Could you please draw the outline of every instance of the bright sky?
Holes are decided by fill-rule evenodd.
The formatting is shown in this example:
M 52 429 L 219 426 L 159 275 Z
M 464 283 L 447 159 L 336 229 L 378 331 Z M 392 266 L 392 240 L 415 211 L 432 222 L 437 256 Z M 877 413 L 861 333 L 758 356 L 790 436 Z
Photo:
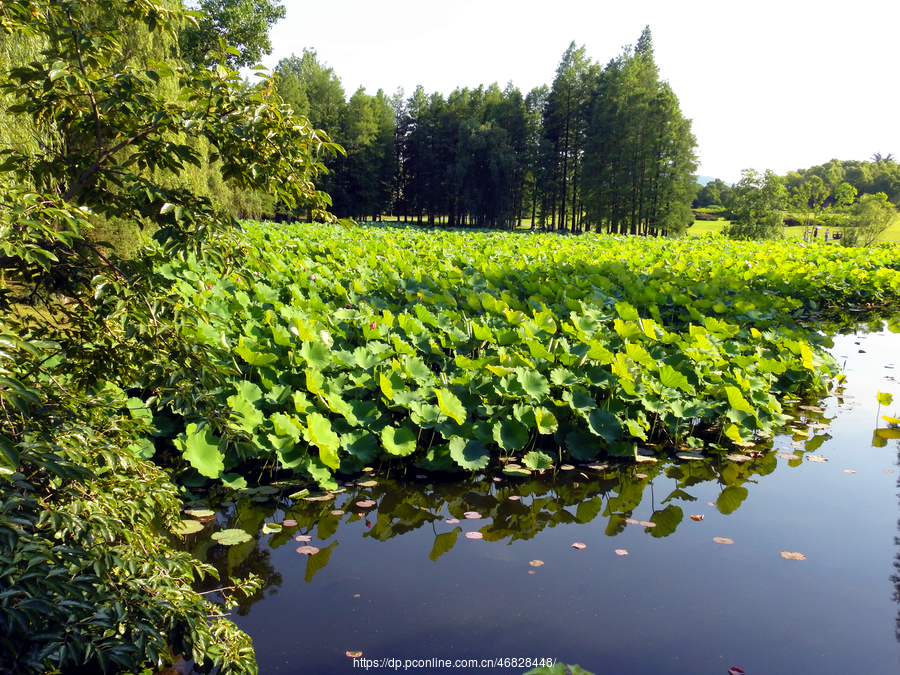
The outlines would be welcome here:
M 427 93 L 449 94 L 454 88 L 512 82 L 525 94 L 533 87 L 551 83 L 559 61 L 571 41 L 586 47 L 588 57 L 604 64 L 619 54 L 625 44 L 635 44 L 644 26 L 650 25 L 660 77 L 669 81 L 680 100 L 683 113 L 692 120 L 701 158 L 698 173 L 736 182 L 743 168 L 772 169 L 779 174 L 836 159 L 869 159 L 875 151 L 900 157 L 900 92 L 896 79 L 897 54 L 894 36 L 900 21 L 900 3 L 895 0 L 857 0 L 848 5 L 831 5 L 802 0 L 740 2 L 701 0 L 555 0 L 539 3 L 532 0 L 325 0 L 282 0 L 288 14 L 271 32 L 274 52 L 264 60 L 268 67 L 306 47 L 317 50 L 319 60 L 334 69 L 349 97 L 360 85 L 373 94 L 380 88 L 390 95 L 402 86 L 408 97 L 420 83 Z

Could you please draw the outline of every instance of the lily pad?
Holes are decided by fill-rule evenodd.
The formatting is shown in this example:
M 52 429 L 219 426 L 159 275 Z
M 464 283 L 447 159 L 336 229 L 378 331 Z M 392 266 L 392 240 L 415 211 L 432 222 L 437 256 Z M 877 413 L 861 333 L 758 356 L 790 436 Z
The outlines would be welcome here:
M 510 495 L 508 498 L 508 500 L 514 501 L 518 501 L 522 498 L 520 496 L 516 495 Z
M 244 543 L 252 539 L 251 535 L 240 529 L 227 529 L 215 533 L 212 535 L 212 539 L 225 546 L 230 546 Z
M 639 524 L 640 525 L 647 528 L 653 528 L 657 526 L 657 524 L 649 521 L 640 521 Z
M 293 527 L 297 525 L 297 521 L 293 519 L 287 519 L 282 522 L 283 527 Z
M 304 542 L 308 542 L 312 540 L 312 537 L 308 535 L 297 535 L 294 537 L 295 541 Z
M 676 458 L 687 461 L 704 459 L 704 455 L 697 452 L 686 451 L 682 452 L 676 453 Z
M 459 519 L 453 518 L 449 518 L 445 520 L 445 523 L 450 524 L 457 524 L 460 522 Z
M 330 514 L 336 516 L 344 515 L 345 511 L 338 509 L 336 509 L 331 511 L 330 510 Z
M 265 534 L 271 534 L 283 531 L 282 530 L 282 525 L 274 523 L 267 523 L 263 525 L 262 532 Z
M 571 545 L 571 546 L 575 548 L 580 550 L 586 548 L 586 544 L 580 542 L 576 542 Z
M 844 469 L 843 472 L 850 474 L 853 474 L 858 473 L 854 470 L 848 469 Z
M 336 496 L 334 494 L 326 492 L 327 493 L 312 493 L 302 498 L 304 501 L 313 502 L 321 502 L 333 500 Z
M 798 460 L 802 457 L 791 453 L 785 453 L 781 452 L 776 454 L 777 457 L 788 460 Z
M 529 565 L 533 567 L 539 567 L 544 565 L 545 564 L 543 561 L 539 560 L 533 560 L 529 562 Z
M 734 543 L 732 539 L 723 537 L 714 537 L 713 540 L 716 543 L 727 545 L 730 545 Z
M 476 512 L 472 511 L 468 511 L 463 514 L 466 519 L 478 519 L 482 518 L 482 515 Z
M 366 488 L 375 486 L 379 483 L 375 480 L 366 480 L 368 481 L 364 481 L 358 482 L 356 484 L 357 486 Z
M 806 455 L 805 458 L 808 461 L 819 463 L 824 463 L 828 461 L 824 456 L 820 455 Z
M 193 517 L 201 521 L 210 520 L 215 518 L 216 512 L 208 509 L 188 509 L 184 511 L 185 514 Z
M 752 461 L 753 458 L 747 455 L 735 453 L 726 455 L 726 459 L 736 462 L 743 462 Z
M 628 555 L 628 551 L 624 549 L 616 549 L 614 554 L 621 556 L 626 556 Z
M 465 535 L 466 538 L 471 539 L 483 539 L 483 534 L 480 532 L 467 532 Z
M 204 528 L 203 524 L 196 520 L 182 520 L 173 528 L 173 532 L 183 536 L 199 532 Z
M 301 546 L 296 549 L 297 553 L 305 555 L 314 555 L 318 553 L 320 549 L 316 547 L 305 545 L 306 546 Z
M 356 502 L 356 506 L 363 508 L 370 508 L 375 506 L 376 502 L 373 500 L 363 500 Z

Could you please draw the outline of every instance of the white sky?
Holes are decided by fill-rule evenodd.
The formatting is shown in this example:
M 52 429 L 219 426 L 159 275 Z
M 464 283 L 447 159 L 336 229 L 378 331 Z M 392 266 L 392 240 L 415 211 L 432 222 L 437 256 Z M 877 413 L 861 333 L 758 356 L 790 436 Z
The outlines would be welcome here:
M 390 95 L 402 86 L 408 97 L 420 83 L 427 93 L 449 94 L 454 88 L 512 82 L 525 94 L 533 87 L 551 83 L 560 58 L 571 41 L 585 46 L 588 58 L 605 63 L 636 42 L 644 26 L 650 24 L 660 76 L 670 82 L 698 140 L 701 174 L 736 182 L 743 168 L 772 169 L 779 173 L 820 164 L 832 158 L 865 160 L 875 152 L 900 156 L 900 88 L 897 81 L 896 31 L 900 23 L 900 3 L 896 0 L 857 0 L 847 5 L 798 0 L 738 2 L 731 0 L 554 0 L 539 3 L 532 0 L 324 0 L 282 0 L 288 15 L 271 30 L 274 52 L 263 61 L 268 66 L 307 47 L 338 74 L 348 97 L 361 85 L 371 94 L 380 88 Z

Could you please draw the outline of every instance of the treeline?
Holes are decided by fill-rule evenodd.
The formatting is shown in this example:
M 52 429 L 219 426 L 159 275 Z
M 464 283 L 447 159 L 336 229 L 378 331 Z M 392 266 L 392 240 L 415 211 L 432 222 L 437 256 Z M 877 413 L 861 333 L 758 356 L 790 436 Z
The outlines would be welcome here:
M 840 187 L 845 183 L 854 188 L 858 199 L 864 196 L 884 193 L 892 204 L 900 206 L 900 166 L 891 154 L 874 153 L 870 161 L 844 160 L 833 159 L 824 164 L 789 172 L 780 179 L 792 198 L 803 193 L 830 206 L 837 201 Z M 718 178 L 699 188 L 692 207 L 726 206 L 732 187 Z
M 634 234 L 670 234 L 682 232 L 692 221 L 690 206 L 694 197 L 695 139 L 670 86 L 659 79 L 649 28 L 645 28 L 636 44 L 603 66 L 586 58 L 585 48 L 571 44 L 561 59 L 552 84 L 523 93 L 513 85 L 456 89 L 445 98 L 441 93 L 427 94 L 421 86 L 407 98 L 401 89 L 390 97 L 380 90 L 371 96 L 361 87 L 347 100 L 337 73 L 318 61 L 316 52 L 309 50 L 278 63 L 279 93 L 292 107 L 345 148 L 347 154 L 326 161 L 331 173 L 322 180 L 320 187 L 331 195 L 336 215 L 373 220 L 389 213 L 409 222 L 456 226 L 512 228 L 527 220 L 546 228 L 582 231 L 591 229 Z

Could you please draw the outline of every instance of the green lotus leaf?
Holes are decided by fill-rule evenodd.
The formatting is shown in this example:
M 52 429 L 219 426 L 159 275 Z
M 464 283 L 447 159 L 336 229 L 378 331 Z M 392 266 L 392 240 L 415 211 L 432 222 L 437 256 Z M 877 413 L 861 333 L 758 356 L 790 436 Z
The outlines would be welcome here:
M 382 443 L 387 453 L 395 456 L 404 457 L 411 454 L 415 451 L 417 441 L 416 436 L 409 428 L 405 427 L 395 428 L 391 426 L 386 426 L 381 432 L 381 437 Z
M 603 438 L 606 443 L 611 444 L 619 440 L 622 436 L 623 431 L 620 420 L 612 413 L 606 410 L 600 409 L 591 410 L 589 417 L 589 427 L 592 433 Z
M 448 390 L 436 389 L 435 391 L 437 398 L 438 406 L 442 413 L 446 415 L 461 425 L 464 424 L 467 416 L 466 410 L 459 398 L 452 392 Z
M 226 529 L 212 534 L 212 539 L 221 544 L 227 546 L 237 545 L 251 540 L 253 536 L 240 529 Z
M 172 531 L 176 534 L 184 536 L 199 532 L 204 528 L 203 524 L 196 520 L 181 520 L 173 527 Z
M 541 400 L 547 397 L 550 392 L 549 383 L 538 371 L 519 367 L 515 369 L 517 377 L 522 388 L 528 395 L 534 399 Z
M 437 535 L 431 552 L 428 557 L 432 560 L 436 562 L 439 557 L 453 548 L 457 541 L 458 535 L 462 528 L 456 526 L 452 531 L 443 533 Z
M 175 440 L 176 446 L 182 451 L 184 459 L 190 463 L 200 474 L 209 478 L 216 478 L 224 471 L 224 456 L 219 449 L 219 439 L 213 435 L 207 426 L 198 432 L 198 426 L 193 423 L 188 425 L 184 433 Z
M 329 348 L 324 344 L 320 342 L 313 342 L 305 340 L 299 352 L 300 356 L 308 363 L 310 367 L 318 371 L 324 370 L 333 363 L 333 357 Z
M 324 464 L 330 468 L 335 470 L 339 468 L 340 464 L 338 453 L 340 446 L 340 437 L 334 432 L 330 421 L 318 413 L 313 413 L 307 416 L 307 427 L 309 434 L 309 441 L 319 449 L 319 456 Z
M 380 448 L 377 437 L 366 431 L 360 430 L 358 431 L 352 431 L 341 435 L 341 443 L 343 448 L 350 454 L 358 458 L 365 464 L 372 462 L 377 458 Z
M 467 440 L 459 437 L 455 437 L 449 440 L 450 454 L 454 461 L 461 467 L 466 470 L 473 471 L 485 468 L 488 464 L 490 460 L 490 455 L 485 445 L 476 439 Z
M 493 427 L 493 438 L 500 447 L 507 452 L 517 450 L 524 447 L 529 439 L 528 429 L 522 424 L 513 419 L 505 419 L 501 422 L 495 423 Z
M 552 458 L 543 452 L 535 451 L 531 451 L 524 456 L 523 461 L 524 465 L 533 470 L 543 470 L 551 468 L 553 463 Z

